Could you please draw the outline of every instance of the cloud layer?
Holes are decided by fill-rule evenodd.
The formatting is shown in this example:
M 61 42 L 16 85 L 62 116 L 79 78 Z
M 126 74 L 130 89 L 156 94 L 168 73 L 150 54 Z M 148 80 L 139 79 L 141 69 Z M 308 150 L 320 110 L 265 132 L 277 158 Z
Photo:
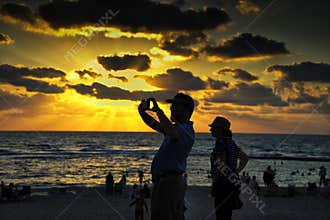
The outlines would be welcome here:
M 283 106 L 289 105 L 279 97 L 274 94 L 271 88 L 266 87 L 258 83 L 254 83 L 250 85 L 245 83 L 240 83 L 231 88 L 215 93 L 214 95 L 205 99 L 210 102 L 223 103 L 230 103 L 240 105 L 244 105 L 253 106 L 260 105 Z
M 63 81 L 66 74 L 62 71 L 51 68 L 36 68 L 16 67 L 8 64 L 0 65 L 0 83 L 7 83 L 16 86 L 20 86 L 25 87 L 27 91 L 35 92 L 48 93 L 63 93 L 64 89 L 54 84 L 49 83 L 41 80 L 29 78 L 29 77 L 42 78 L 59 78 Z
M 78 74 L 79 74 L 80 78 L 84 79 L 84 77 L 85 79 L 87 75 L 88 76 L 95 79 L 96 78 L 98 78 L 102 76 L 102 74 L 95 72 L 91 70 L 83 69 L 85 70 L 78 70 L 74 71 Z
M 168 69 L 166 73 L 160 74 L 153 76 L 140 75 L 136 75 L 133 77 L 143 79 L 149 84 L 156 87 L 171 90 L 192 90 L 213 89 L 219 89 L 228 86 L 228 83 L 221 81 L 216 80 L 209 78 L 205 81 L 199 77 L 195 76 L 189 71 L 185 71 L 179 68 L 175 68 L 171 69 Z
M 116 0 L 112 1 L 102 0 L 95 3 L 88 0 L 79 0 L 77 1 L 53 1 L 39 6 L 37 12 L 33 13 L 29 7 L 13 3 L 4 4 L 1 10 L 1 14 L 9 17 L 14 20 L 34 25 L 38 23 L 38 19 L 46 23 L 55 30 L 61 28 L 72 28 L 88 26 L 92 26 L 115 27 L 119 28 L 123 31 L 138 32 L 155 32 L 178 31 L 196 31 L 212 29 L 230 22 L 230 17 L 225 11 L 215 8 L 207 8 L 200 10 L 195 10 L 191 9 L 183 11 L 175 4 L 165 4 L 147 0 L 138 0 L 134 1 L 124 0 Z
M 246 71 L 241 69 L 223 68 L 218 71 L 218 74 L 223 75 L 231 75 L 233 78 L 245 81 L 253 81 L 258 80 L 258 77 L 253 75 L 250 73 Z
M 144 71 L 149 69 L 150 67 L 151 60 L 150 60 L 149 56 L 148 56 L 144 54 L 140 54 L 138 55 L 134 55 L 114 56 L 98 56 L 97 59 L 100 64 L 106 69 L 109 70 L 113 70 L 115 71 L 129 69 L 134 69 L 138 71 Z
M 270 56 L 283 54 L 287 54 L 290 52 L 286 48 L 284 43 L 275 41 L 259 35 L 253 35 L 249 33 L 244 33 L 235 36 L 231 38 L 220 41 L 217 45 L 210 45 L 206 46 L 203 50 L 205 52 L 210 56 L 218 57 L 224 59 L 244 58 L 259 57 L 261 58 L 265 56 Z
M 200 46 L 199 45 L 206 42 L 206 35 L 201 32 L 191 32 L 187 33 L 169 33 L 165 35 L 161 41 L 160 46 L 160 48 L 167 51 L 171 54 L 173 55 L 177 55 L 189 57 L 191 56 L 196 57 L 199 55 L 198 49 L 194 49 L 193 46 L 196 45 Z
M 5 44 L 11 44 L 15 42 L 8 36 L 8 35 L 0 33 L 0 45 Z
M 268 72 L 279 71 L 282 75 L 282 79 L 286 80 L 290 82 L 320 82 L 329 83 L 330 81 L 330 65 L 325 63 L 317 63 L 306 61 L 308 62 L 297 63 L 290 65 L 274 65 L 270 67 L 266 68 Z
M 162 102 L 165 102 L 165 100 L 174 96 L 177 92 L 175 91 L 162 90 L 156 91 L 130 91 L 122 89 L 118 87 L 109 87 L 104 85 L 96 82 L 91 85 L 80 84 L 72 85 L 68 85 L 68 87 L 74 89 L 79 93 L 83 95 L 87 95 L 95 97 L 99 99 L 120 100 L 126 100 L 137 101 L 151 97 L 153 97 Z

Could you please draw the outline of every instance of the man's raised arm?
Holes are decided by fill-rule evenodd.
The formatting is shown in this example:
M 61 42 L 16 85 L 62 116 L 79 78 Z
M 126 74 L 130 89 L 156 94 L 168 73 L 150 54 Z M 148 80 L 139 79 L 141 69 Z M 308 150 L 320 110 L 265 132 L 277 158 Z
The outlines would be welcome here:
M 155 99 L 154 98 L 150 98 L 151 102 L 152 100 L 153 106 L 152 111 L 156 112 L 160 122 L 159 121 L 161 129 L 162 127 L 163 133 L 164 133 L 171 137 L 171 139 L 177 140 L 179 137 L 178 133 L 176 129 L 173 124 L 159 107 Z
M 157 121 L 146 112 L 146 110 L 150 110 L 148 104 L 146 100 L 142 100 L 138 108 L 139 113 L 141 117 L 145 123 L 146 124 L 151 128 L 156 131 L 163 133 L 164 133 L 164 130 L 158 121 Z

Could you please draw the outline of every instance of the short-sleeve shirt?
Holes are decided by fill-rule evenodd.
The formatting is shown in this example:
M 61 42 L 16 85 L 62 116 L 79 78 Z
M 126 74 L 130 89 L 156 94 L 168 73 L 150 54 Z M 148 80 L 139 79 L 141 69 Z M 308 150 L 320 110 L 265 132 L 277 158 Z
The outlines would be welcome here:
M 173 139 L 169 136 L 165 134 L 165 137 L 159 149 L 155 155 L 152 162 L 151 168 L 151 172 L 153 177 L 157 177 L 163 172 L 174 171 L 183 173 L 186 172 L 186 168 L 187 158 L 193 146 L 195 137 L 195 133 L 193 127 L 193 122 L 190 121 L 185 123 L 179 123 L 173 124 L 178 134 L 178 139 Z

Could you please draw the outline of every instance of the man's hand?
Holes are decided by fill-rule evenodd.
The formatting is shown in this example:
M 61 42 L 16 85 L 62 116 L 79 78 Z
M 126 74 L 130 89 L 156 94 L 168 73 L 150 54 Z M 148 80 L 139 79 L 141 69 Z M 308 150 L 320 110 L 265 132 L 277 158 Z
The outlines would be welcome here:
M 151 109 L 153 112 L 156 112 L 160 110 L 160 109 L 157 102 L 155 98 L 149 98 L 148 101 L 152 102 L 153 106 Z
M 148 102 L 144 99 L 142 100 L 141 101 L 141 102 L 138 107 L 139 112 L 140 111 L 143 111 L 150 110 L 150 108 Z
M 149 98 L 148 100 L 143 99 L 139 105 L 138 108 L 139 113 L 144 122 L 150 127 L 155 130 L 161 133 L 164 133 L 164 129 L 163 128 L 160 124 L 160 123 L 147 113 L 147 110 L 151 110 L 150 107 L 150 102 Z

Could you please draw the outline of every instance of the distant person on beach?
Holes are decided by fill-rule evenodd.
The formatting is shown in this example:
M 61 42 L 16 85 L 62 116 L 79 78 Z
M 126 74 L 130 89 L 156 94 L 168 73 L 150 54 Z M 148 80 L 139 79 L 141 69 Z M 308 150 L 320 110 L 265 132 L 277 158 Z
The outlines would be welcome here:
M 9 201 L 18 199 L 18 191 L 17 186 L 14 185 L 14 183 L 10 183 L 7 187 L 3 182 L 3 185 L 1 185 L 2 189 L 1 192 L 2 190 L 2 198 L 6 198 Z
M 3 197 L 3 193 L 5 189 L 5 185 L 4 181 L 1 181 L 0 190 L 0 199 L 4 198 Z
M 135 203 L 135 220 L 144 220 L 144 207 L 147 213 L 148 213 L 148 208 L 147 204 L 145 200 L 145 196 L 142 190 L 143 189 L 141 189 L 137 197 L 135 198 L 133 202 L 131 202 L 129 206 L 133 206 Z
M 141 169 L 138 173 L 138 176 L 140 185 L 143 183 L 144 175 L 143 171 Z
M 250 184 L 249 183 L 251 180 L 251 178 L 248 172 L 246 174 L 246 184 Z
M 248 184 L 250 188 L 256 192 L 257 192 L 257 194 L 259 193 L 260 189 L 259 185 L 256 179 L 256 176 L 253 176 L 251 180 L 250 180 Z
M 239 178 L 239 172 L 242 171 L 248 162 L 248 157 L 236 144 L 232 138 L 232 133 L 230 129 L 231 124 L 229 120 L 223 117 L 216 117 L 210 126 L 211 127 L 210 131 L 212 136 L 216 138 L 216 143 L 211 155 L 211 164 L 212 186 L 212 194 L 214 198 L 214 203 L 216 211 L 216 220 L 230 220 L 232 216 L 232 209 L 238 209 L 236 201 L 241 202 L 239 198 L 239 186 L 237 185 Z M 239 165 L 237 164 L 239 159 Z
M 269 187 L 273 182 L 274 184 L 275 176 L 275 171 L 270 167 L 272 166 L 267 166 L 267 167 L 263 174 L 263 179 L 265 186 Z
M 150 198 L 150 193 L 151 195 L 150 190 L 147 184 L 145 183 L 142 189 L 141 190 L 143 193 L 145 198 Z
M 317 189 L 317 185 L 314 181 L 313 183 L 309 182 L 308 181 L 307 191 L 316 191 Z
M 184 178 L 184 174 L 186 171 L 186 161 L 194 142 L 195 133 L 193 127 L 193 122 L 190 121 L 194 108 L 194 100 L 189 96 L 179 92 L 173 99 L 165 100 L 169 103 L 171 103 L 171 115 L 170 120 L 159 107 L 155 99 L 151 98 L 147 100 L 142 100 L 142 101 L 138 108 L 141 117 L 148 126 L 164 135 L 164 139 L 158 151 L 155 155 L 152 162 L 151 169 L 153 186 L 151 200 L 151 220 L 165 220 L 184 219 L 184 197 L 186 188 Z M 147 113 L 148 109 L 150 111 L 156 112 L 158 119 L 157 121 Z M 153 107 L 149 106 L 152 102 Z
M 114 179 L 111 172 L 110 171 L 106 177 L 106 191 L 108 194 L 112 194 L 113 192 L 114 183 Z
M 322 185 L 322 183 L 325 187 L 326 185 L 326 179 L 327 171 L 325 167 L 323 166 L 321 166 L 319 172 L 320 179 L 319 184 L 320 188 Z
M 137 184 L 134 184 L 132 190 L 130 197 L 131 200 L 133 200 L 138 197 L 139 189 Z
M 121 179 L 120 182 L 121 183 L 123 188 L 126 186 L 127 178 L 126 180 L 126 176 L 127 175 L 123 174 Z
M 248 182 L 247 181 L 247 177 L 246 172 L 242 172 L 241 181 L 244 183 Z

